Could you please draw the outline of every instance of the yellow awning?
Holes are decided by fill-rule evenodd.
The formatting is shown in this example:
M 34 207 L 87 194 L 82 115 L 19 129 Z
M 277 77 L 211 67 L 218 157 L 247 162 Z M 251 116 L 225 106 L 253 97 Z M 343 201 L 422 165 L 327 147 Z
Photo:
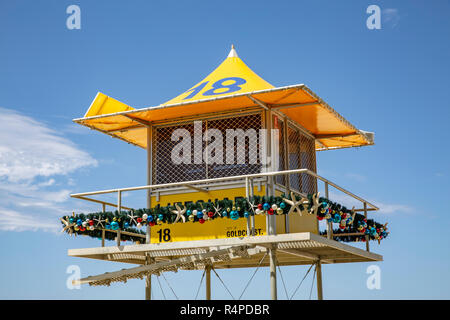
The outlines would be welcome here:
M 316 138 L 316 150 L 322 150 L 369 145 L 373 144 L 373 133 L 362 131 L 353 126 L 306 86 L 302 84 L 275 88 L 256 74 L 238 57 L 233 47 L 227 58 L 209 75 L 190 89 L 165 103 L 158 106 L 139 109 L 135 109 L 99 92 L 84 117 L 74 121 L 141 147 L 146 148 L 147 142 L 146 125 L 153 122 L 210 113 L 247 109 L 256 107 L 279 111 L 302 126 Z

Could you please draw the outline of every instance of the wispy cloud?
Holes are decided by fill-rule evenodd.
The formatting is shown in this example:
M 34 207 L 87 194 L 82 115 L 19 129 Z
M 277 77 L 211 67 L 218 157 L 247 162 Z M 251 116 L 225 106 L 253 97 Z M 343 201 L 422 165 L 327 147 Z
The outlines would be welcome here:
M 48 177 L 55 175 L 64 175 L 72 172 L 81 167 L 97 165 L 97 161 L 90 156 L 85 152 L 79 149 L 69 140 L 59 135 L 53 130 L 41 123 L 29 117 L 17 113 L 7 109 L 0 108 L 0 117 L 2 120 L 2 126 L 0 126 L 0 178 L 6 178 L 9 182 L 29 181 L 39 176 Z
M 72 142 L 44 124 L 32 118 L 4 108 L 0 108 L 0 118 L 2 122 L 0 129 L 0 230 L 18 231 L 39 229 L 46 231 L 54 230 L 58 225 L 57 216 L 68 211 L 65 203 L 68 199 L 71 191 L 67 188 L 73 180 L 68 176 L 75 171 L 83 167 L 97 166 L 97 161 L 86 152 L 80 149 Z M 57 181 L 63 179 L 68 180 L 64 188 L 59 188 Z
M 395 8 L 387 8 L 382 10 L 381 18 L 382 20 L 382 25 L 387 25 L 391 27 L 391 28 L 395 28 L 398 24 L 400 20 L 399 10 Z
M 60 229 L 56 221 L 49 218 L 43 218 L 38 216 L 28 215 L 21 213 L 17 211 L 5 208 L 0 207 L 0 230 L 7 231 L 35 231 L 39 230 L 51 232 L 56 232 Z

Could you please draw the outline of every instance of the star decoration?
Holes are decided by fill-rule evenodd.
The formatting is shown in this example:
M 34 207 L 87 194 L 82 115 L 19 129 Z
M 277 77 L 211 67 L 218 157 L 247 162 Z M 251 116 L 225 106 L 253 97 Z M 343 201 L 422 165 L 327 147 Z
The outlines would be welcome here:
M 318 194 L 313 194 L 312 199 L 312 201 L 313 203 L 309 213 L 312 214 L 317 214 L 318 209 L 320 205 L 319 202 L 319 198 L 320 192 L 316 193 Z
M 103 230 L 104 227 L 103 222 L 105 222 L 105 220 L 101 219 L 101 215 L 99 218 L 100 219 L 94 218 L 93 220 L 97 222 L 96 227 L 96 228 L 100 225 Z
M 214 204 L 213 207 L 215 211 L 214 217 L 215 215 L 219 215 L 221 217 L 222 215 L 220 211 L 221 210 L 220 206 L 217 206 L 217 208 Z
M 250 206 L 250 208 L 252 211 L 254 215 L 256 215 L 255 208 L 258 208 L 256 207 L 258 206 L 253 203 L 249 201 L 250 200 L 246 198 L 247 201 Z
M 299 213 L 300 216 L 302 216 L 302 212 L 303 210 L 299 208 L 299 205 L 301 205 L 305 202 L 306 198 L 302 198 L 298 201 L 297 201 L 294 193 L 292 192 L 291 191 L 291 196 L 292 200 L 285 198 L 283 198 L 283 202 L 284 201 L 290 205 L 291 207 L 288 213 L 289 214 L 296 212 Z
M 128 213 L 127 216 L 129 219 L 130 217 L 130 226 L 134 221 L 135 226 L 136 225 L 138 224 L 136 220 L 135 219 L 135 218 L 139 217 L 134 215 L 134 211 L 132 209 L 130 216 Z
M 349 223 L 350 225 L 353 224 L 356 214 L 355 207 L 353 206 L 351 211 L 352 213 L 352 217 L 350 223 Z
M 177 223 L 180 218 L 183 220 L 183 223 L 186 222 L 186 217 L 185 219 L 184 213 L 186 212 L 186 208 L 181 209 L 178 204 L 175 204 L 175 206 L 177 210 L 172 210 L 172 213 L 176 214 L 177 216 L 174 222 L 175 223 Z
M 71 223 L 67 215 L 65 218 L 65 219 L 60 218 L 60 219 L 63 223 L 65 225 L 61 231 L 62 232 L 67 232 L 70 236 L 73 232 L 73 231 L 72 227 L 76 225 L 75 223 Z

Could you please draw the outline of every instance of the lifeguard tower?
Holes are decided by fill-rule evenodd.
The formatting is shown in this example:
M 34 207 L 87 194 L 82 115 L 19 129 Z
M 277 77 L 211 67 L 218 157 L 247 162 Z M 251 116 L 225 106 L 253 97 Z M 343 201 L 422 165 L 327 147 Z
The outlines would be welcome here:
M 147 108 L 135 109 L 101 93 L 97 95 L 83 118 L 75 119 L 75 122 L 147 150 L 147 185 L 72 194 L 72 197 L 101 204 L 100 212 L 62 217 L 65 232 L 101 238 L 101 247 L 68 250 L 69 256 L 120 262 L 137 265 L 126 269 L 80 279 L 78 284 L 104 285 L 133 278 L 146 278 L 146 300 L 151 298 L 151 276 L 168 271 L 203 269 L 206 275 L 206 298 L 211 299 L 210 270 L 270 266 L 271 299 L 277 299 L 277 266 L 315 264 L 317 275 L 318 298 L 323 299 L 321 264 L 380 261 L 383 257 L 369 251 L 369 240 L 380 240 L 387 236 L 386 226 L 367 219 L 368 211 L 379 210 L 376 206 L 316 173 L 316 151 L 373 145 L 374 133 L 358 130 L 304 84 L 274 87 L 256 74 L 240 59 L 233 46 L 228 57 L 209 75 L 190 89 L 164 104 Z M 360 207 L 348 209 L 329 200 L 329 188 L 334 188 L 359 201 Z M 123 193 L 146 190 L 147 208 L 129 208 L 123 201 Z M 365 241 L 366 250 L 342 243 L 344 241 Z M 99 199 L 103 194 L 116 194 L 117 203 Z M 105 240 L 116 240 L 115 246 L 105 246 Z M 325 227 L 321 232 L 319 226 L 320 219 Z M 128 246 L 123 240 L 133 241 Z

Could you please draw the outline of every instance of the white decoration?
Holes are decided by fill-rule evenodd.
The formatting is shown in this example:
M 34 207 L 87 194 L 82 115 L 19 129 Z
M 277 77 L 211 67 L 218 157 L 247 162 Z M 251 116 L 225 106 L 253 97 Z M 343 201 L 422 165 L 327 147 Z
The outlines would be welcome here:
M 175 219 L 174 223 L 179 222 L 177 221 L 181 218 L 183 221 L 184 224 L 186 221 L 186 217 L 185 219 L 184 213 L 186 212 L 186 208 L 181 209 L 179 205 L 177 204 L 175 204 L 175 206 L 177 210 L 172 210 L 171 212 L 177 215 L 176 219 Z

